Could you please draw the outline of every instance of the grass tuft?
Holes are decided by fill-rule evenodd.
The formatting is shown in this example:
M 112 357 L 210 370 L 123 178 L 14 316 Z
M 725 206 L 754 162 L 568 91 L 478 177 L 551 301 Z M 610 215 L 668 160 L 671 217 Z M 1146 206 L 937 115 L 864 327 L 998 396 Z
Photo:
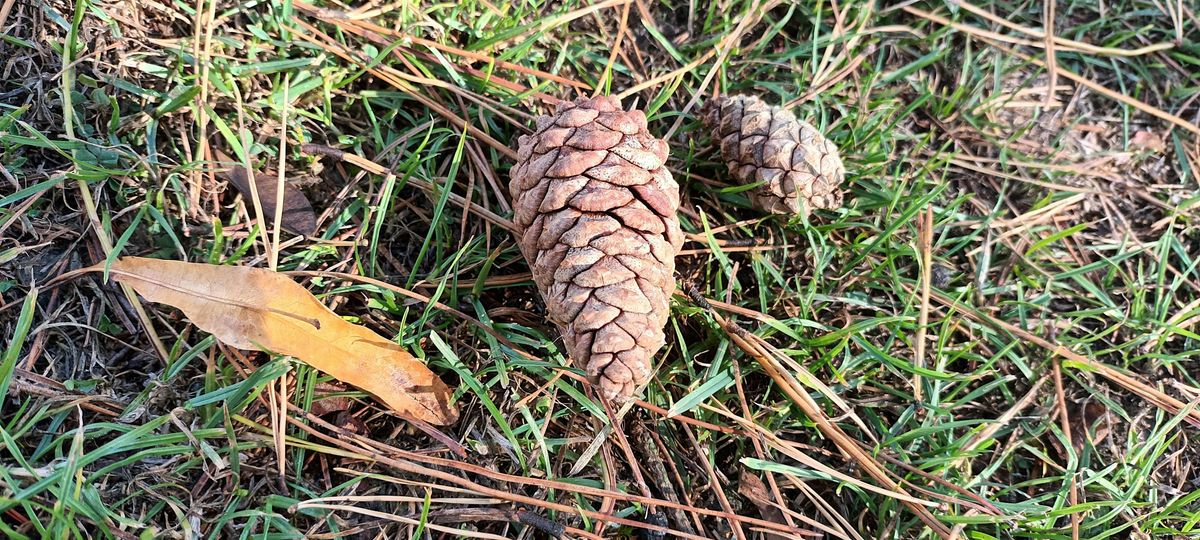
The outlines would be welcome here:
M 343 5 L 339 3 L 0 1 L 0 363 L 0 532 L 9 537 L 242 538 L 633 536 L 639 528 L 687 538 L 1189 538 L 1200 518 L 1196 441 L 1200 304 L 1200 18 L 1187 2 L 1111 1 L 904 3 L 582 1 Z M 669 137 L 688 241 L 678 262 L 680 287 L 654 379 L 638 400 L 615 409 L 599 401 L 564 352 L 512 237 L 506 184 L 516 141 L 555 101 L 600 92 L 647 110 L 652 133 Z M 224 347 L 167 307 L 146 305 L 111 282 L 70 272 L 129 255 L 276 268 L 298 279 L 341 315 L 395 339 L 456 387 L 463 419 L 443 430 L 398 419 L 371 399 L 294 360 Z M 805 219 L 761 216 L 724 169 L 696 113 L 714 95 L 741 92 L 787 106 L 838 144 L 847 167 L 846 206 Z M 318 233 L 303 237 L 261 226 L 263 212 L 215 175 L 217 149 L 246 164 L 281 171 L 289 189 L 304 190 L 317 213 Z

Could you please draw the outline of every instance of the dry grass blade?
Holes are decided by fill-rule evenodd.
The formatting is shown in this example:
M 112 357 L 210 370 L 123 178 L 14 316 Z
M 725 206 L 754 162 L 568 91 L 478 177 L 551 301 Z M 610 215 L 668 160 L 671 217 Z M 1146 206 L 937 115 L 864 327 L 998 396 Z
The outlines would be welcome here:
M 314 144 L 303 144 L 301 150 L 305 153 L 312 155 L 325 155 L 356 166 L 372 174 L 387 176 L 392 174 L 389 169 L 367 158 L 326 146 Z M 489 222 L 510 231 L 514 230 L 514 226 L 510 220 L 492 212 L 478 205 L 472 205 L 463 196 L 453 193 L 447 193 L 449 201 L 478 215 Z M 415 178 L 409 178 L 407 182 L 431 194 L 436 191 L 430 182 Z
M 425 520 L 420 520 L 352 505 L 333 504 L 321 502 L 303 501 L 294 506 L 294 510 L 313 509 L 320 509 L 335 510 L 365 515 L 391 521 L 412 525 L 420 525 L 430 530 L 465 538 L 477 538 L 487 540 L 505 540 L 506 537 L 497 535 L 444 526 L 432 523 Z
M 533 118 L 529 113 L 500 103 L 461 87 L 435 78 L 430 78 L 414 66 L 413 59 L 420 59 L 436 61 L 440 58 L 430 53 L 408 50 L 403 47 L 394 47 L 391 55 L 401 61 L 410 71 L 407 72 L 387 66 L 379 67 L 389 74 L 421 87 L 440 88 L 465 98 L 504 119 L 511 125 L 523 128 L 524 122 L 516 120 L 512 116 L 520 117 L 526 120 Z M 394 31 L 361 20 L 335 19 L 333 24 L 348 33 L 365 38 L 379 47 L 393 47 L 396 39 L 406 39 Z M 477 78 L 486 79 L 490 84 L 504 88 L 518 94 L 532 92 L 527 87 L 469 66 L 463 66 L 457 68 Z M 548 103 L 557 103 L 560 99 L 541 92 L 534 92 L 530 95 Z
M 920 308 L 917 333 L 914 339 L 914 365 L 922 369 L 927 365 L 925 354 L 930 302 L 931 278 L 933 269 L 932 262 L 933 207 L 928 207 L 923 214 L 919 234 L 918 250 L 921 256 L 921 285 Z M 919 372 L 913 374 L 913 392 L 915 401 L 921 401 L 923 393 L 923 382 Z
M 856 478 L 838 470 L 815 459 L 796 449 L 792 443 L 781 438 L 775 433 L 748 420 L 718 409 L 710 409 L 731 419 L 759 437 L 780 453 L 805 466 L 828 476 L 840 482 L 852 485 L 879 495 L 896 499 L 908 503 L 924 506 L 935 506 L 935 503 L 911 496 L 900 489 L 892 489 L 875 485 Z M 885 485 L 896 485 L 888 481 Z M 853 460 L 855 456 L 848 456 Z
M 372 393 L 397 412 L 439 425 L 449 424 L 457 420 L 458 412 L 449 402 L 452 390 L 424 365 L 399 346 L 363 327 L 346 322 L 323 305 L 304 288 L 286 276 L 257 268 L 200 264 L 130 257 L 117 260 L 109 269 L 114 279 L 132 287 L 149 300 L 174 306 L 182 310 L 195 325 L 233 347 L 250 350 L 263 349 L 297 358 L 345 382 Z
M 734 48 L 743 34 L 751 28 L 768 12 L 780 4 L 780 0 L 771 0 L 766 2 L 758 1 L 741 17 L 737 26 L 733 31 L 725 36 L 715 50 L 720 50 L 715 63 L 719 66 L 724 63 L 728 55 Z M 671 139 L 674 134 L 682 125 L 688 112 L 693 108 L 701 97 L 701 93 L 697 92 L 690 99 L 685 106 L 681 109 L 681 113 L 676 121 L 666 133 L 665 138 Z M 697 88 L 702 89 L 707 88 L 718 73 L 719 69 L 711 69 Z
M 1053 363 L 1052 373 L 1054 384 L 1058 414 L 1062 431 L 1068 445 L 1073 447 L 1072 434 L 1072 426 L 1068 412 L 1068 407 L 1063 387 L 1061 363 L 1056 358 Z M 1073 473 L 1070 478 L 1069 495 L 1069 501 L 1072 507 L 1079 504 L 1079 493 L 1075 476 Z M 1078 540 L 1080 536 L 1080 512 L 1072 512 L 1070 516 L 1072 535 L 1073 540 Z
M 756 360 L 767 373 L 804 413 L 815 422 L 819 430 L 837 445 L 842 452 L 866 471 L 874 480 L 880 484 L 888 495 L 895 498 L 911 510 L 929 528 L 943 538 L 949 537 L 951 531 L 931 513 L 926 506 L 937 506 L 933 503 L 923 502 L 911 496 L 899 485 L 894 482 L 880 464 L 862 449 L 858 442 L 850 437 L 826 415 L 819 405 L 810 398 L 804 388 L 792 377 L 788 376 L 785 369 L 768 349 L 769 345 L 762 342 L 741 328 L 728 322 L 714 310 L 707 306 L 708 302 L 696 295 L 689 295 L 703 307 L 708 307 L 709 312 L 739 348 Z M 879 491 L 880 487 L 870 486 L 871 491 Z M 867 484 L 857 483 L 865 488 Z
M 1196 134 L 1200 136 L 1200 126 L 1145 102 L 1122 93 L 1111 90 L 1069 70 L 1061 67 L 1056 70 L 1057 75 L 1082 85 L 1109 98 L 1123 103 Z M 943 17 L 906 5 L 904 11 L 925 19 L 960 30 L 981 40 L 1004 52 L 1017 57 L 1041 67 L 1047 67 L 1046 62 L 999 44 L 1000 41 L 1024 45 L 1032 45 L 1039 42 L 1019 40 L 999 34 L 955 23 Z
M 1044 95 L 1044 107 L 1049 108 L 1055 105 L 1055 90 L 1057 86 L 1057 59 L 1055 49 L 1054 23 L 1056 2 L 1045 2 L 1044 9 L 1044 25 L 1046 30 L 1044 36 L 1045 58 L 1049 80 L 1046 86 L 1047 90 Z
M 1186 414 L 1188 423 L 1196 427 L 1200 427 L 1200 410 L 1164 393 L 1133 376 L 1105 364 L 1079 354 L 1040 336 L 1009 323 L 975 311 L 967 309 L 956 301 L 935 292 L 932 297 L 944 305 L 976 321 L 1005 331 L 1021 339 L 1039 346 L 1053 355 L 1067 359 L 1076 367 L 1095 373 L 1121 386 L 1160 408 L 1174 415 Z M 1195 394 L 1200 394 L 1200 390 L 1190 387 L 1186 388 Z
M 500 68 L 534 76 L 566 85 L 578 88 L 585 91 L 591 88 L 588 84 L 569 78 L 502 60 L 480 53 L 466 50 L 380 26 L 361 19 L 346 17 L 344 13 L 322 8 L 318 8 L 306 2 L 294 2 L 295 7 L 324 21 L 333 24 L 343 22 L 353 24 L 385 36 L 406 41 L 416 45 L 448 53 L 468 59 L 493 64 Z
M 772 498 L 765 483 L 755 474 L 748 470 L 742 470 L 739 476 L 738 485 L 738 493 L 750 500 L 758 509 L 761 515 L 770 520 L 779 523 L 785 523 L 784 513 Z M 811 533 L 821 537 L 820 533 Z
M 76 52 L 73 47 L 67 47 L 61 56 L 61 79 L 60 79 L 63 128 L 67 139 L 73 141 L 77 140 L 74 126 L 76 121 L 73 100 L 73 87 L 75 83 Z M 106 257 L 113 255 L 115 244 L 101 221 L 93 192 L 87 181 L 81 177 L 75 180 L 89 223 Z M 123 294 L 128 300 L 142 325 L 145 332 L 164 363 L 168 362 L 169 352 L 158 335 L 143 306 L 129 287 L 122 285 L 121 289 Z M 73 33 L 77 33 L 78 27 L 74 26 L 68 35 L 68 39 L 74 39 Z M 6 17 L 11 5 L 6 3 L 3 8 Z
M 364 69 L 398 89 L 410 95 L 423 105 L 436 112 L 452 124 L 484 142 L 500 153 L 512 159 L 516 159 L 516 152 L 486 133 L 481 131 L 466 119 L 454 113 L 445 106 L 422 93 L 412 84 L 407 81 L 393 68 L 379 65 L 358 51 L 353 51 L 342 45 L 332 38 L 306 22 L 294 16 L 293 21 L 300 27 L 293 30 L 299 37 L 327 51 Z
M 13 6 L 16 2 L 16 0 L 5 0 L 0 6 L 0 29 L 3 29 L 6 22 Z
M 519 504 L 572 514 L 579 514 L 595 520 L 651 531 L 666 532 L 682 538 L 699 539 L 703 537 L 668 528 L 555 502 L 541 500 L 514 492 L 488 487 L 443 469 L 457 470 L 484 478 L 521 485 L 531 485 L 596 498 L 607 498 L 669 508 L 674 508 L 784 533 L 795 533 L 799 530 L 764 520 L 737 515 L 701 507 L 687 506 L 669 501 L 558 481 L 503 474 L 477 465 L 405 451 L 347 433 L 310 413 L 305 413 L 303 420 L 289 416 L 289 423 L 320 439 L 337 447 L 322 450 L 327 453 L 378 463 L 408 473 L 443 481 L 483 496 L 493 497 Z M 333 436 L 318 430 L 314 426 L 339 434 Z
M 1023 397 L 986 427 L 972 437 L 963 447 L 963 455 L 956 460 L 955 466 L 959 466 L 969 460 L 973 452 L 983 443 L 991 440 L 999 430 L 1007 425 L 1031 405 L 1032 405 L 1038 396 L 1042 385 L 1048 380 L 1049 374 L 1037 380 Z
M 1038 39 L 1052 40 L 1054 45 L 1064 50 L 1072 50 L 1096 55 L 1128 57 L 1146 55 L 1175 48 L 1175 43 L 1160 43 L 1134 49 L 1123 49 L 1097 46 L 1092 44 L 1064 38 L 1030 27 L 1017 24 L 980 8 L 971 3 L 964 0 L 954 0 L 954 4 L 959 7 L 991 22 L 1025 34 Z M 1036 41 L 1029 44 L 1036 46 Z M 1049 50 L 1050 43 L 1046 43 Z
M 0 472 L 0 537 L 103 536 L 349 538 L 353 537 L 772 538 L 1085 538 L 1127 530 L 1165 537 L 1186 534 L 1194 519 L 1200 389 L 1191 370 L 1200 341 L 1200 283 L 1196 57 L 1200 12 L 1186 0 L 1120 0 L 1055 4 L 982 0 L 863 2 L 594 0 L 450 3 L 0 0 L 0 335 L 11 335 L 0 366 Z M 595 246 L 638 277 L 650 275 L 625 249 L 676 262 L 665 291 L 690 283 L 720 318 L 686 300 L 668 303 L 663 342 L 628 402 L 612 403 L 579 368 L 558 324 L 596 316 L 552 308 L 535 275 L 630 314 L 645 309 L 633 293 L 618 297 L 583 255 L 560 264 L 553 242 L 578 255 Z M 809 217 L 765 214 L 751 197 L 778 177 L 732 174 L 699 107 L 736 95 L 754 96 L 813 124 L 844 161 L 843 204 L 810 209 Z M 662 166 L 680 184 L 678 206 L 654 214 L 678 219 L 685 250 L 657 253 L 650 238 L 660 223 L 624 209 L 661 200 L 604 188 L 605 175 L 573 161 L 578 149 L 645 167 L 647 146 L 609 141 L 637 135 L 623 122 L 571 119 L 554 132 L 539 115 L 578 97 L 618 95 L 670 146 Z M 379 334 L 323 356 L 329 372 L 431 345 L 427 368 L 454 381 L 459 418 L 446 428 L 396 407 L 435 415 L 412 394 L 450 394 L 432 382 L 398 402 L 387 374 L 345 384 L 295 358 L 234 348 L 220 336 L 240 332 L 236 345 L 278 352 L 350 322 Z M 141 297 L 119 261 L 108 284 L 96 274 L 126 254 L 269 270 L 314 295 L 311 314 L 236 292 L 254 284 L 230 267 L 206 291 L 173 274 L 140 279 L 185 311 Z M 742 108 L 737 163 L 761 169 L 750 153 L 790 168 L 824 150 L 789 152 L 774 122 L 747 121 Z M 526 216 L 560 211 L 562 199 L 589 219 L 614 214 L 638 239 L 544 226 L 513 236 Z M 509 193 L 524 137 L 546 158 L 524 204 Z M 320 233 L 292 224 L 291 188 L 303 186 Z M 267 346 L 253 331 L 264 319 L 291 342 Z M 612 182 L 641 185 L 640 175 L 611 173 Z M 647 325 L 617 324 L 631 335 Z

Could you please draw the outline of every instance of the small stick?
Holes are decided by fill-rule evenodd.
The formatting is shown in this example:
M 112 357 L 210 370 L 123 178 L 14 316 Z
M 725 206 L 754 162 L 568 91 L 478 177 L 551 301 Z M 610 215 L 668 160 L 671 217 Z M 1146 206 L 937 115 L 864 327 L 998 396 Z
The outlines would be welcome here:
M 629 423 L 631 433 L 640 446 L 643 460 L 646 467 L 664 499 L 674 502 L 679 503 L 680 499 L 669 477 L 663 460 L 658 454 L 657 444 L 646 426 L 641 422 L 635 419 Z M 673 508 L 667 509 L 676 525 L 681 530 L 690 534 L 696 534 L 689 521 L 687 513 L 683 509 Z M 638 461 L 631 461 L 631 467 L 636 467 Z

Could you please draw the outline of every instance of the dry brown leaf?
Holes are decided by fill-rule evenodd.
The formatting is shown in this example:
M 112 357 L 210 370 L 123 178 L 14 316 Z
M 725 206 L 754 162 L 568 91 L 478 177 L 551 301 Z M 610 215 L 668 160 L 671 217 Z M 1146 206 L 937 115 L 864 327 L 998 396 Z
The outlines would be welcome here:
M 1166 150 L 1166 144 L 1162 138 L 1154 132 L 1141 130 L 1134 133 L 1129 142 L 1130 148 L 1134 150 L 1146 151 L 1154 153 L 1160 153 Z
M 130 285 L 147 300 L 177 307 L 198 327 L 230 346 L 250 350 L 265 350 L 294 357 L 344 382 L 369 392 L 398 412 L 437 425 L 450 424 L 458 418 L 458 411 L 449 403 L 452 390 L 424 365 L 401 347 L 364 327 L 349 323 L 324 306 L 303 287 L 286 276 L 259 268 L 213 265 L 131 257 L 119 259 L 111 265 L 110 273 L 116 280 Z
M 283 209 L 280 226 L 284 229 L 297 234 L 312 235 L 316 229 L 316 217 L 309 201 L 302 191 L 285 182 L 283 200 Z M 276 210 L 278 179 L 276 171 L 269 169 L 254 173 L 254 183 L 266 219 L 273 222 Z M 229 167 L 220 173 L 240 192 L 249 206 L 252 197 L 250 176 L 245 168 L 237 164 L 235 159 L 218 150 L 214 154 L 220 162 Z
M 1097 402 L 1071 403 L 1067 416 L 1070 421 L 1070 434 L 1071 442 L 1076 454 L 1081 454 L 1089 442 L 1093 446 L 1098 446 L 1109 436 L 1111 428 L 1110 411 L 1102 404 Z M 1062 458 L 1064 464 L 1067 459 L 1066 448 L 1058 436 L 1050 432 L 1046 432 L 1047 437 L 1050 443 Z M 1098 422 L 1102 417 L 1106 421 Z
M 1111 426 L 1109 422 L 1096 423 L 1099 419 L 1109 414 L 1108 410 L 1102 403 L 1092 401 L 1076 406 L 1069 416 L 1072 420 L 1071 425 L 1071 435 L 1072 443 L 1077 453 L 1083 452 L 1086 442 L 1090 442 L 1094 447 L 1100 444 L 1110 435 Z
M 342 395 L 329 395 L 332 394 L 337 394 L 348 390 L 345 385 L 335 382 L 331 383 L 317 383 L 315 387 L 315 394 L 309 411 L 317 416 L 323 416 L 335 412 L 346 412 L 351 406 L 352 400 L 346 396 Z
M 738 492 L 752 502 L 758 509 L 763 519 L 777 523 L 786 524 L 786 520 L 782 511 L 772 502 L 772 498 L 765 483 L 753 472 L 743 469 L 739 477 Z

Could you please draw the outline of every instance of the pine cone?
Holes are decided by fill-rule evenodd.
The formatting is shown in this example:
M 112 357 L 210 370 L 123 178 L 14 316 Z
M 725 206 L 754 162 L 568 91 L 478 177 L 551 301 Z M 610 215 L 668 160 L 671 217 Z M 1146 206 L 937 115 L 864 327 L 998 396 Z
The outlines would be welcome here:
M 549 318 L 559 327 L 569 353 L 609 399 L 628 397 L 651 376 L 651 358 L 665 343 L 664 328 L 669 315 L 669 300 L 675 289 L 674 262 L 683 240 L 676 213 L 679 203 L 679 187 L 665 167 L 669 145 L 649 133 L 643 111 L 623 111 L 617 98 L 601 97 L 560 104 L 554 115 L 538 117 L 534 134 L 519 138 L 518 163 L 512 171 L 509 187 L 514 203 L 514 219 L 522 252 L 530 264 L 535 283 L 544 298 Z
M 705 125 L 713 131 L 715 139 L 720 141 L 721 154 L 733 176 L 743 183 L 762 183 L 749 192 L 750 201 L 762 211 L 779 214 L 797 214 L 820 208 L 828 209 L 840 206 L 842 201 L 840 186 L 845 172 L 837 148 L 808 123 L 797 119 L 790 111 L 766 104 L 758 97 L 740 96 L 722 97 L 707 104 L 702 114 Z

